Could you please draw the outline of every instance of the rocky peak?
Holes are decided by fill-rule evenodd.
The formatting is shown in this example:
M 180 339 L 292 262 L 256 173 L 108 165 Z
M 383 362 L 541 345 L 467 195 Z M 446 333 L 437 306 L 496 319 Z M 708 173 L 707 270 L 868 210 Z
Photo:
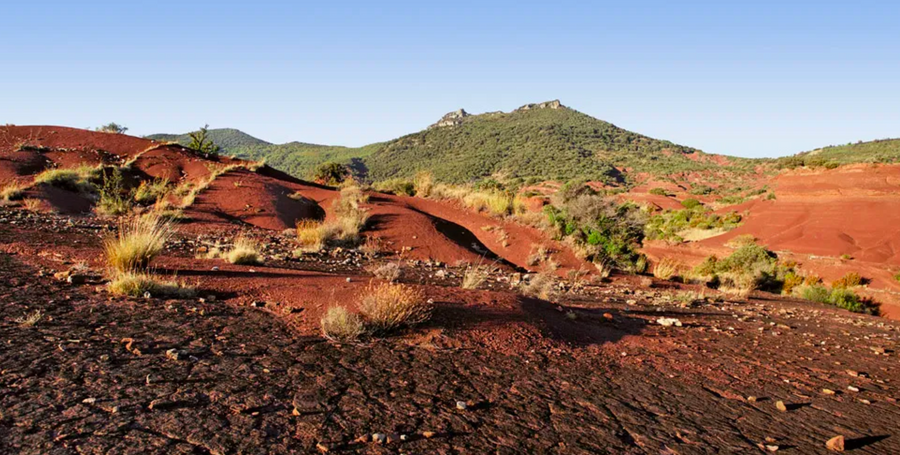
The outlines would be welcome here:
M 470 116 L 464 109 L 460 109 L 446 114 L 436 123 L 428 127 L 433 128 L 453 126 L 461 124 L 464 118 Z
M 534 109 L 543 109 L 547 108 L 556 110 L 565 107 L 561 104 L 559 100 L 546 101 L 548 102 L 526 104 L 515 111 L 524 111 Z

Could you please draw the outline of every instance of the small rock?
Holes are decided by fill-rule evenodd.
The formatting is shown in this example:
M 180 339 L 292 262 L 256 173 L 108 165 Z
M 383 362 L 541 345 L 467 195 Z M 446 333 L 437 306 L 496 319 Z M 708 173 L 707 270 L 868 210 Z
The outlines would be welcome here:
M 326 445 L 321 443 L 317 443 L 316 446 L 316 447 L 320 452 L 325 453 L 329 452 L 330 448 Z
M 87 280 L 87 276 L 82 274 L 71 274 L 73 275 L 69 275 L 66 279 L 67 282 L 74 285 L 80 285 L 85 284 Z
M 176 361 L 180 359 L 181 355 L 176 349 L 170 349 L 165 352 L 167 358 L 171 359 Z
M 401 441 L 407 441 L 408 439 L 408 435 L 404 434 L 401 434 L 399 437 Z
M 826 448 L 829 450 L 839 452 L 843 452 L 845 447 L 845 441 L 843 435 L 839 435 L 829 439 L 826 443 Z
M 663 326 L 667 327 L 671 326 L 682 327 L 682 322 L 679 320 L 675 318 L 667 318 L 664 317 L 657 319 L 657 323 Z
M 853 392 L 859 392 L 860 390 L 860 389 L 854 386 L 848 386 L 848 388 L 847 389 Z
M 385 443 L 387 437 L 385 434 L 381 433 L 375 433 L 373 434 L 372 435 L 372 441 L 376 443 L 381 444 Z
M 457 401 L 456 404 L 456 408 L 459 410 L 466 410 L 468 407 L 467 403 L 463 401 Z
M 757 397 L 753 396 L 750 396 L 746 398 L 749 403 L 756 403 L 757 401 Z
M 435 432 L 429 431 L 425 431 L 421 434 L 427 439 L 429 439 L 435 436 L 436 434 Z
M 835 395 L 836 393 L 836 392 L 830 389 L 824 388 L 826 389 L 822 389 L 822 393 L 826 394 L 827 395 Z
M 347 283 L 350 283 L 352 281 L 351 278 L 352 277 L 347 277 L 346 280 Z
M 252 301 L 252 306 L 257 308 L 261 308 L 266 306 L 266 303 L 262 301 L 254 301 L 253 303 Z
M 392 433 L 387 436 L 386 443 L 395 443 L 399 441 L 400 439 L 400 435 L 396 433 Z
M 779 411 L 786 412 L 787 410 L 787 408 L 784 402 L 780 400 L 776 402 L 776 407 Z
M 210 269 L 213 271 L 218 271 L 221 269 L 217 266 L 215 266 Z
M 96 398 L 87 398 L 83 400 L 82 403 L 87 404 L 93 404 L 96 402 Z

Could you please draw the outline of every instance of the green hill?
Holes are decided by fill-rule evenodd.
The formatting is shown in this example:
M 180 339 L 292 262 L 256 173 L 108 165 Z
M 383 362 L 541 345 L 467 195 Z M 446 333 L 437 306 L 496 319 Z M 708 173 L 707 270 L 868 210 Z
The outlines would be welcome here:
M 574 178 L 608 181 L 622 181 L 626 179 L 622 172 L 637 172 L 668 173 L 721 167 L 711 157 L 695 149 L 633 133 L 563 106 L 556 101 L 525 106 L 510 113 L 489 113 L 469 116 L 463 111 L 453 112 L 428 129 L 384 143 L 366 161 L 371 179 L 378 180 L 400 176 L 409 176 L 421 169 L 431 170 L 439 181 L 463 182 L 499 173 L 512 177 L 565 181 Z
M 892 163 L 900 161 L 900 139 L 883 139 L 837 146 L 830 146 L 807 152 L 800 153 L 791 157 L 780 159 L 789 165 L 806 165 L 806 166 L 847 164 L 856 163 Z
M 208 137 L 217 145 L 226 151 L 236 150 L 247 147 L 254 147 L 271 145 L 270 143 L 254 137 L 239 130 L 228 128 L 212 129 L 208 130 Z M 154 134 L 145 137 L 157 141 L 169 141 L 187 145 L 192 141 L 186 132 L 185 134 Z
M 646 172 L 661 175 L 679 172 L 729 169 L 746 171 L 759 161 L 710 155 L 695 149 L 631 132 L 561 105 L 558 101 L 527 105 L 508 113 L 497 112 L 471 115 L 462 110 L 451 112 L 427 129 L 389 141 L 353 148 L 302 143 L 270 144 L 235 130 L 210 130 L 212 140 L 223 149 L 223 153 L 253 160 L 265 159 L 270 166 L 306 179 L 320 162 L 331 161 L 351 164 L 356 172 L 374 181 L 398 177 L 409 177 L 421 170 L 430 170 L 438 181 L 462 183 L 500 174 L 512 178 L 565 181 L 578 178 L 610 182 L 628 182 L 630 173 Z M 187 142 L 187 136 L 155 135 L 149 137 Z

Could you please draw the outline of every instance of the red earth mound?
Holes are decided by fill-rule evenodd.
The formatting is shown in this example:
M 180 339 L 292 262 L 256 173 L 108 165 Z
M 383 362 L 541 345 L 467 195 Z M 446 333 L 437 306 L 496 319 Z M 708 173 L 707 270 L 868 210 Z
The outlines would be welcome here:
M 335 189 L 299 180 L 264 165 L 252 172 L 244 161 L 223 157 L 208 158 L 176 144 L 165 144 L 119 134 L 102 133 L 62 127 L 0 127 L 0 179 L 29 183 L 35 175 L 46 169 L 106 164 L 121 166 L 135 182 L 153 179 L 166 179 L 172 184 L 207 185 L 184 211 L 183 230 L 201 232 L 215 226 L 245 225 L 278 231 L 294 227 L 299 219 L 335 220 L 332 204 L 341 194 Z M 452 264 L 460 262 L 495 264 L 520 269 L 528 269 L 528 257 L 539 245 L 553 250 L 553 260 L 560 265 L 557 273 L 563 275 L 571 270 L 592 271 L 591 265 L 578 259 L 567 249 L 537 230 L 472 212 L 448 202 L 371 193 L 370 202 L 363 207 L 370 212 L 369 235 L 379 238 L 392 248 L 410 259 L 431 260 Z M 91 211 L 94 200 L 76 192 L 41 184 L 28 190 L 27 197 L 39 198 L 56 211 L 71 214 Z M 227 169 L 207 184 L 212 172 Z

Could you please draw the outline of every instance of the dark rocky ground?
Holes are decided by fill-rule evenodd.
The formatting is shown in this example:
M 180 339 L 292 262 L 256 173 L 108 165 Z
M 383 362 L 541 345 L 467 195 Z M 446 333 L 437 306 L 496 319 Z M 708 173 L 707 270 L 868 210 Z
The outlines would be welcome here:
M 215 301 L 112 298 L 94 283 L 75 285 L 52 278 L 52 271 L 79 255 L 96 255 L 98 226 L 68 227 L 83 243 L 66 242 L 40 223 L 0 224 L 0 453 L 104 453 L 446 453 L 826 453 L 825 441 L 843 434 L 849 453 L 900 454 L 898 372 L 898 323 L 766 295 L 739 302 L 702 300 L 687 304 L 676 303 L 669 289 L 637 289 L 624 278 L 551 302 L 509 297 L 514 304 L 499 307 L 439 304 L 432 322 L 402 335 L 352 345 L 333 345 L 313 332 L 297 329 L 272 312 L 236 304 L 226 297 Z M 682 325 L 665 327 L 657 322 L 662 317 L 677 318 Z M 30 326 L 19 319 L 40 310 L 40 319 Z M 371 442 L 374 432 L 386 436 L 385 443 Z

